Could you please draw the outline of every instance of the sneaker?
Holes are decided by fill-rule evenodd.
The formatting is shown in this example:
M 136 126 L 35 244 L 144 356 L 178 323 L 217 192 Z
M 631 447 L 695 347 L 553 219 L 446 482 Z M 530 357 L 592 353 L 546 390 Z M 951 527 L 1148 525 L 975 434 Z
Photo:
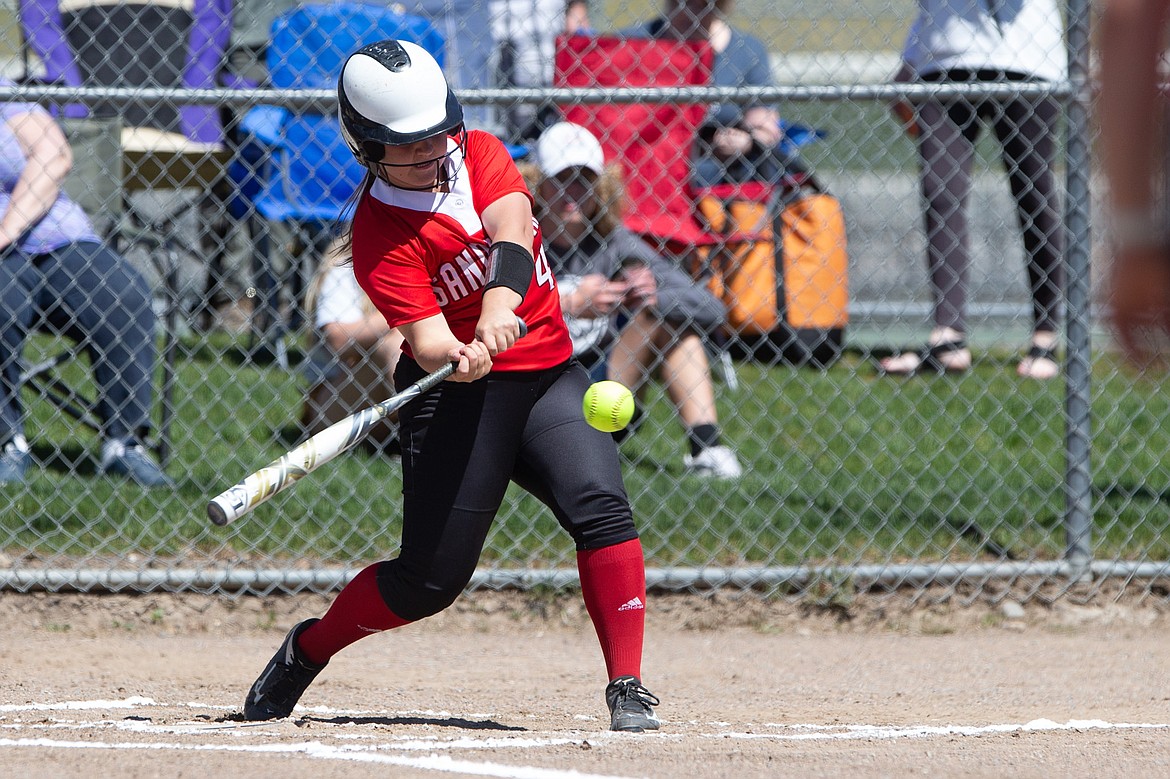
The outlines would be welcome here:
M 299 623 L 290 630 L 280 647 L 251 688 L 245 701 L 243 716 L 246 721 L 258 721 L 284 718 L 289 716 L 302 695 L 325 665 L 315 665 L 301 657 L 296 646 L 296 638 L 306 629 L 320 620 L 313 618 Z
M 0 484 L 19 484 L 24 482 L 26 473 L 31 459 L 31 454 L 28 448 L 22 448 L 14 437 L 0 448 Z
M 606 702 L 611 713 L 611 730 L 638 733 L 648 730 L 658 730 L 661 722 L 654 713 L 652 706 L 660 705 L 660 700 L 646 689 L 636 677 L 623 675 L 610 682 L 605 691 Z
M 739 478 L 742 474 L 742 468 L 734 451 L 727 446 L 719 445 L 702 450 L 698 455 L 685 455 L 684 462 L 685 469 L 693 475 L 706 478 L 729 479 Z
M 127 477 L 141 486 L 150 487 L 175 487 L 174 483 L 150 457 L 140 443 L 132 442 L 108 452 L 103 457 L 99 470 L 100 473 Z

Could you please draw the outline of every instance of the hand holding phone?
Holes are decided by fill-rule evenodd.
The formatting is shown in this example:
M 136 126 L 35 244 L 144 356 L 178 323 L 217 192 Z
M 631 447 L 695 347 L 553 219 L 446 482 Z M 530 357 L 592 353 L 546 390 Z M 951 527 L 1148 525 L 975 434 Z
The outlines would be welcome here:
M 626 257 L 621 260 L 610 276 L 610 281 L 620 281 L 625 280 L 627 272 L 646 267 L 645 263 L 641 259 L 634 257 Z
M 656 304 L 656 298 L 657 284 L 652 271 L 648 265 L 640 259 L 628 258 L 622 263 L 615 277 L 627 284 L 623 303 L 632 310 L 643 306 Z

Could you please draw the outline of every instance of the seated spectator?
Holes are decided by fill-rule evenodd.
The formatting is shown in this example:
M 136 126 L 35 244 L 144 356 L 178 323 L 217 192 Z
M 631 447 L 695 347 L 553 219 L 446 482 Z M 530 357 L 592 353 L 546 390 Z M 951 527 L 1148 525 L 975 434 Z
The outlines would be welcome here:
M 694 161 L 694 183 L 699 186 L 756 181 L 777 182 L 784 173 L 803 168 L 801 161 L 782 147 L 783 134 L 778 113 L 771 105 L 725 103 L 712 105 L 700 130 Z M 711 85 L 717 87 L 765 87 L 773 85 L 768 50 L 761 40 L 731 26 L 727 20 L 735 0 L 664 0 L 663 15 L 640 26 L 623 31 L 623 35 L 682 40 L 707 40 L 713 51 Z
M 313 322 L 313 343 L 310 350 L 310 387 L 302 413 L 302 427 L 307 434 L 315 433 L 356 412 L 395 395 L 393 373 L 401 352 L 402 337 L 397 329 L 391 329 L 358 284 L 344 242 L 339 239 L 325 253 L 323 263 L 310 289 L 306 305 Z M 396 426 L 388 424 L 377 427 L 365 441 L 379 451 L 396 451 Z
M 0 484 L 22 483 L 31 460 L 20 399 L 23 346 L 31 327 L 41 318 L 51 330 L 72 337 L 88 355 L 99 394 L 97 411 L 103 429 L 99 472 L 126 477 L 148 487 L 173 486 L 172 481 L 147 454 L 142 443 L 149 429 L 156 352 L 154 337 L 156 324 L 148 284 L 138 271 L 97 237 L 85 212 L 62 192 L 61 185 L 72 165 L 72 152 L 64 134 L 44 108 L 28 103 L 0 104 L 0 324 Z
M 551 269 L 559 282 L 562 307 L 572 335 L 575 355 L 590 369 L 608 361 L 607 377 L 623 383 L 638 395 L 657 370 L 685 428 L 691 450 L 683 459 L 687 471 L 704 477 L 735 478 L 743 473 L 735 452 L 721 441 L 713 384 L 702 336 L 723 323 L 723 306 L 706 290 L 620 225 L 621 178 L 615 166 L 605 167 L 602 149 L 596 138 L 581 126 L 563 122 L 546 129 L 535 146 L 535 164 L 522 167 L 534 196 Z

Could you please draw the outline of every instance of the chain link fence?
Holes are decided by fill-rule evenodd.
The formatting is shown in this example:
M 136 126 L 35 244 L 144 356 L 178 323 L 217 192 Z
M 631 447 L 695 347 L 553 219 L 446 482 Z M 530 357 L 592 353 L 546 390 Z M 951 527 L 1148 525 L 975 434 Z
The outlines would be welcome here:
M 593 122 L 610 161 L 624 153 L 627 191 L 657 192 L 663 176 L 674 177 L 670 203 L 641 198 L 626 214 L 681 213 L 709 237 L 713 224 L 692 219 L 704 192 L 720 210 L 748 197 L 742 180 L 714 177 L 733 190 L 694 189 L 695 143 L 719 110 L 743 117 L 758 106 L 776 107 L 789 150 L 754 203 L 760 228 L 705 244 L 644 230 L 703 286 L 745 245 L 769 277 L 715 283 L 732 323 L 707 339 L 721 438 L 745 467 L 739 479 L 700 478 L 683 466 L 689 443 L 678 404 L 656 373 L 640 394 L 643 421 L 620 445 L 653 587 L 694 591 L 759 589 L 771 595 L 828 599 L 860 588 L 911 599 L 938 587 L 970 598 L 1086 596 L 1123 591 L 1165 597 L 1170 398 L 1160 382 L 1126 373 L 1098 324 L 1107 303 L 1094 297 L 1092 266 L 1105 254 L 1095 236 L 1088 3 L 1062 4 L 1068 74 L 1050 82 L 947 83 L 892 81 L 917 4 L 901 0 L 719 4 L 734 37 L 748 31 L 762 43 L 764 81 L 712 86 L 699 55 L 697 81 L 678 71 L 622 76 L 573 81 L 573 63 L 589 62 L 597 35 L 631 30 L 663 15 L 656 3 L 592 3 L 567 39 L 563 3 L 446 0 L 377 8 L 425 21 L 389 34 L 431 41 L 467 109 L 468 126 L 500 133 L 522 162 L 542 124 L 562 114 Z M 347 455 L 226 529 L 208 523 L 206 500 L 303 440 L 305 402 L 321 368 L 306 298 L 337 224 L 327 210 L 277 206 L 303 198 L 337 199 L 353 186 L 350 161 L 306 128 L 325 134 L 336 103 L 330 83 L 279 81 L 296 57 L 265 52 L 287 3 L 49 4 L 8 1 L 0 7 L 4 102 L 34 102 L 54 110 L 73 147 L 74 165 L 64 188 L 150 283 L 157 326 L 148 445 L 175 485 L 151 489 L 101 471 L 110 408 L 98 406 L 88 424 L 71 412 L 96 393 L 89 355 L 60 326 L 35 329 L 24 346 L 24 367 L 50 362 L 65 399 L 51 400 L 42 382 L 3 387 L 20 397 L 32 461 L 23 479 L 0 486 L 0 587 L 12 590 L 328 591 L 396 549 L 401 482 L 395 456 L 373 446 Z M 1017 375 L 1030 343 L 1033 315 L 1020 223 L 992 128 L 986 124 L 974 148 L 969 201 L 970 259 L 966 332 L 972 366 L 943 375 L 891 376 L 880 360 L 925 343 L 934 321 L 916 140 L 889 107 L 943 100 L 990 100 L 1056 104 L 1055 165 L 1064 235 L 1058 377 L 1046 380 Z M 572 544 L 539 502 L 517 490 L 509 492 L 472 587 L 565 587 L 576 582 Z M 797 169 L 838 203 L 844 224 L 820 258 L 838 252 L 847 265 L 792 275 L 791 225 L 780 218 L 802 188 L 782 179 Z M 771 297 L 772 325 L 730 317 L 742 294 Z M 323 16 L 292 38 L 349 40 Z M 685 143 L 646 120 L 684 114 Z M 707 133 L 705 159 L 720 162 L 719 139 Z

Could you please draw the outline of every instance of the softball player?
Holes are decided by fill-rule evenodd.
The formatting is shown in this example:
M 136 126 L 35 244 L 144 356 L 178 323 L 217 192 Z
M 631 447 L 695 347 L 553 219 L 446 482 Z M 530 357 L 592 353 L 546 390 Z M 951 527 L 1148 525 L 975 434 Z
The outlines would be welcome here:
M 601 644 L 609 680 L 605 693 L 613 730 L 639 732 L 660 727 L 652 707 L 659 702 L 640 682 L 645 600 L 644 563 L 612 436 L 588 427 L 580 411 L 588 375 L 571 357 L 571 344 L 532 210 L 533 200 L 503 144 L 489 133 L 464 130 L 462 109 L 432 56 L 410 42 L 389 40 L 363 47 L 346 61 L 338 86 L 341 123 L 352 151 L 369 169 L 358 200 L 350 233 L 355 276 L 392 327 L 399 327 L 406 340 L 394 380 L 400 390 L 449 361 L 458 365 L 451 379 L 400 411 L 404 506 L 399 557 L 367 567 L 344 588 L 323 617 L 296 624 L 251 689 L 244 706 L 246 720 L 287 717 L 309 684 L 337 652 L 360 638 L 428 617 L 451 605 L 469 582 L 510 480 L 542 500 L 575 541 L 583 596 Z M 517 316 L 528 324 L 529 334 L 521 339 Z

